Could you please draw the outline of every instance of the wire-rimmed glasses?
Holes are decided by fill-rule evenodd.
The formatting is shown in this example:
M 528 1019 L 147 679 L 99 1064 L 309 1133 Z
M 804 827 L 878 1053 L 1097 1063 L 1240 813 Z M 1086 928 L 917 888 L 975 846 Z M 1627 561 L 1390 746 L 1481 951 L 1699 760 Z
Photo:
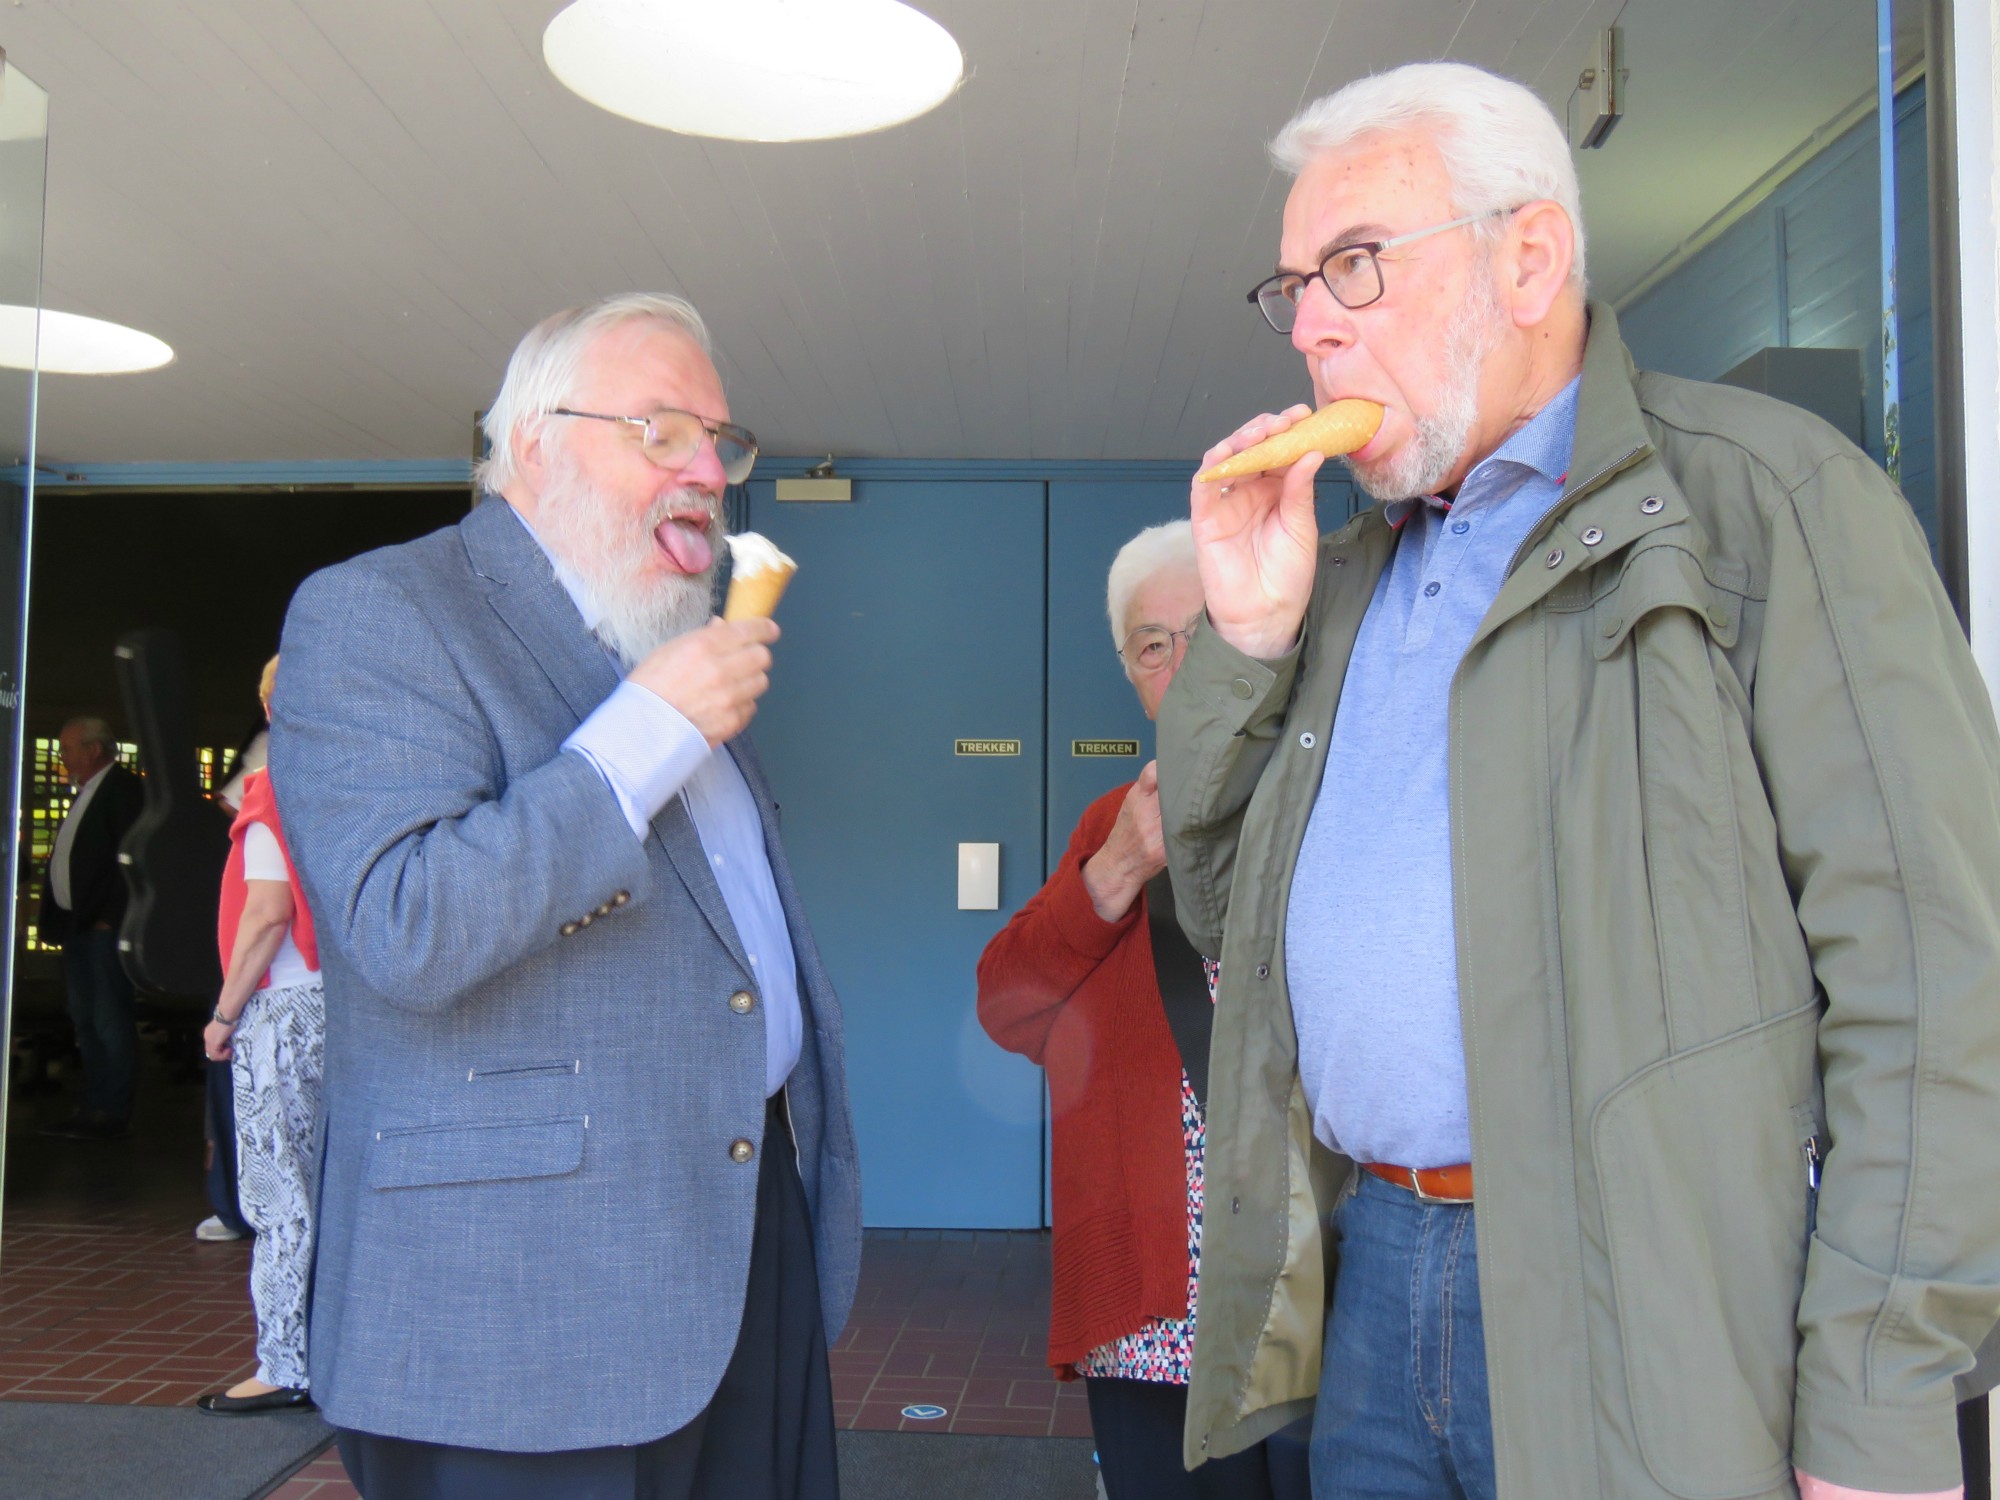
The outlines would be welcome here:
M 1145 673 L 1157 672 L 1167 667 L 1173 659 L 1176 641 L 1190 640 L 1198 622 L 1191 622 L 1183 630 L 1173 631 L 1158 625 L 1143 625 L 1130 632 L 1116 654 L 1122 659 L 1129 671 Z
M 713 421 L 683 410 L 666 408 L 644 417 L 606 414 L 557 407 L 548 414 L 614 422 L 641 428 L 642 449 L 649 460 L 664 469 L 675 470 L 685 467 L 695 456 L 705 435 L 711 440 L 728 484 L 740 484 L 748 477 L 759 451 L 756 436 L 746 428 L 730 423 Z

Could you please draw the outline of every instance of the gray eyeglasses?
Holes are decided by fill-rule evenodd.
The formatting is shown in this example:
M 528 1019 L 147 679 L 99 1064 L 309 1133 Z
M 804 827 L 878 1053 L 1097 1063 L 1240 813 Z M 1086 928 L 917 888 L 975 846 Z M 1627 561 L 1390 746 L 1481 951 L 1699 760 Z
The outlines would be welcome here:
M 663 409 L 647 417 L 615 415 L 557 408 L 550 415 L 615 422 L 641 428 L 642 448 L 647 458 L 663 469 L 676 470 L 684 467 L 696 456 L 704 434 L 712 440 L 727 483 L 740 484 L 748 477 L 759 451 L 756 437 L 747 429 L 730 423 L 713 421 L 680 409 Z
M 1307 273 L 1279 271 L 1253 288 L 1245 299 L 1255 305 L 1275 332 L 1288 335 L 1295 325 L 1298 306 L 1312 280 L 1321 280 L 1338 303 L 1351 310 L 1369 306 L 1384 295 L 1385 285 L 1378 257 L 1382 252 L 1485 219 L 1519 211 L 1514 207 L 1467 216 L 1386 239 L 1336 246 L 1323 260 L 1317 270 Z

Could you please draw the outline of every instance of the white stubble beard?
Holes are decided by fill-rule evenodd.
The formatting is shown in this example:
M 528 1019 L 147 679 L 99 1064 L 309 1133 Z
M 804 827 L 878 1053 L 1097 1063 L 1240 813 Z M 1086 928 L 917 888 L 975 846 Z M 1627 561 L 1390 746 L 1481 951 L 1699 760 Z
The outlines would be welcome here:
M 697 491 L 681 490 L 657 498 L 642 522 L 635 524 L 585 476 L 568 454 L 559 454 L 537 505 L 534 527 L 551 554 L 559 581 L 598 613 L 595 634 L 628 671 L 660 645 L 705 623 L 713 609 L 715 574 L 725 540 L 720 518 L 712 513 L 707 534 L 715 559 L 700 575 L 658 574 L 655 529 L 694 495 L 706 507 L 710 502 Z
M 1402 450 L 1379 465 L 1365 466 L 1345 460 L 1359 487 L 1377 501 L 1392 502 L 1435 494 L 1461 458 L 1478 418 L 1478 391 L 1482 365 L 1503 336 L 1499 303 L 1493 285 L 1491 252 L 1481 255 L 1468 282 L 1467 291 L 1444 334 L 1446 375 L 1434 412 L 1413 418 L 1414 437 Z

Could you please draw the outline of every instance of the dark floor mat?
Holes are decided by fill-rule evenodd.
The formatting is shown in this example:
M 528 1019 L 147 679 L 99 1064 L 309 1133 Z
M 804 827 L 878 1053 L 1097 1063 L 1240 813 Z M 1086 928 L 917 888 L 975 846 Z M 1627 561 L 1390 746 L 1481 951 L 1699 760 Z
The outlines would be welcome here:
M 843 1430 L 838 1433 L 842 1500 L 1092 1500 L 1097 1493 L 1091 1439 Z
M 12 1500 L 243 1500 L 261 1493 L 329 1441 L 330 1431 L 315 1413 L 266 1414 L 221 1419 L 187 1407 L 153 1407 L 0 1401 L 0 1495 Z

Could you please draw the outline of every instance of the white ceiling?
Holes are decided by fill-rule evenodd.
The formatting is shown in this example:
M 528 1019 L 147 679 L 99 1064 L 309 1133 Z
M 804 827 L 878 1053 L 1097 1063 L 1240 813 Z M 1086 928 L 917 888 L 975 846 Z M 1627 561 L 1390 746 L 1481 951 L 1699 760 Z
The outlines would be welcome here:
M 1872 88 L 1873 7 L 1869 0 L 930 0 L 919 2 L 961 41 L 971 75 L 958 97 L 914 124 L 847 142 L 746 146 L 670 136 L 599 112 L 553 82 L 540 59 L 540 33 L 561 0 L 15 0 L 0 12 L 0 46 L 51 95 L 45 304 L 137 325 L 170 341 L 179 359 L 155 374 L 43 379 L 40 451 L 51 462 L 462 458 L 515 339 L 543 313 L 615 289 L 666 288 L 692 297 L 716 330 L 734 411 L 776 453 L 1070 459 L 1189 458 L 1249 414 L 1303 394 L 1297 359 L 1241 300 L 1272 262 L 1285 183 L 1268 168 L 1262 144 L 1299 104 L 1361 73 L 1417 57 L 1450 56 L 1513 73 L 1562 108 L 1594 31 L 1619 16 L 1627 37 L 1630 113 L 1602 152 L 1583 154 L 1594 282 L 1615 296 L 1804 139 Z

